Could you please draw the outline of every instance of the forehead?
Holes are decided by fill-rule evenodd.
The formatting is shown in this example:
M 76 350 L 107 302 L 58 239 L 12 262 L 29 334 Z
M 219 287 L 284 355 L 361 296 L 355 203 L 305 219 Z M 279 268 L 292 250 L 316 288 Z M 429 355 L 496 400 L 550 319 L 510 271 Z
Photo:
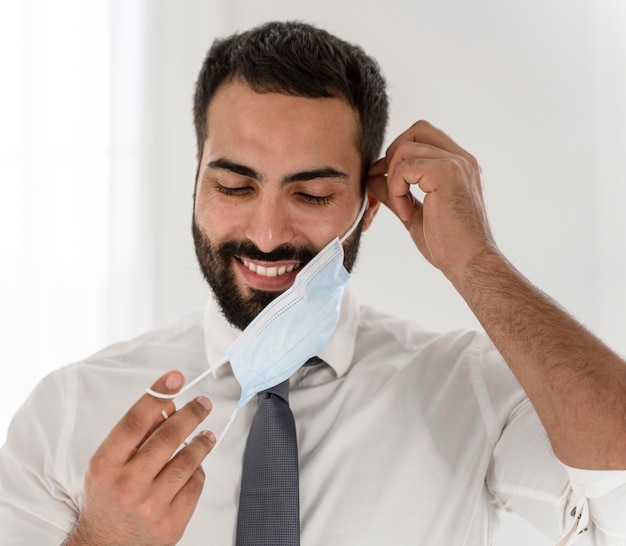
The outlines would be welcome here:
M 353 161 L 355 156 L 360 159 L 357 143 L 358 133 L 358 114 L 345 99 L 337 98 L 311 98 L 272 92 L 260 93 L 253 90 L 246 84 L 237 79 L 221 85 L 210 102 L 207 113 L 207 138 L 204 150 L 216 155 L 230 153 L 234 147 L 240 153 L 248 153 L 258 156 L 265 154 L 272 158 L 288 155 L 315 160 L 316 156 L 325 162 L 340 161 Z

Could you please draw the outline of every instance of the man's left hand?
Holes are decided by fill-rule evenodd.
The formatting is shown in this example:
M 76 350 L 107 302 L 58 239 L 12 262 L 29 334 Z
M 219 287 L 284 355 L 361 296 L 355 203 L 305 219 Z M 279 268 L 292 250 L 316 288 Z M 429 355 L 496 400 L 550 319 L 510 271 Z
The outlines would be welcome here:
M 458 145 L 447 135 L 427 122 L 419 121 L 395 139 L 386 151 L 386 155 L 375 163 L 368 174 L 368 191 L 397 215 L 409 231 L 413 240 L 423 255 L 453 282 L 460 280 L 469 262 L 486 251 L 493 252 L 497 250 L 488 223 L 482 192 L 480 167 L 474 157 Z M 417 185 L 425 194 L 422 202 L 411 193 L 411 185 Z

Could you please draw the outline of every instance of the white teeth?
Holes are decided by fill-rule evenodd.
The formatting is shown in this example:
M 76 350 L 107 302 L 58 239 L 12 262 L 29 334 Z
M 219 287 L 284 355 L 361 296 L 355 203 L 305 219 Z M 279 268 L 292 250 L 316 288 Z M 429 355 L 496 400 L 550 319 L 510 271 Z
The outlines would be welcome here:
M 257 265 L 246 260 L 242 258 L 242 263 L 251 271 L 259 275 L 267 277 L 274 277 L 282 275 L 286 273 L 293 272 L 300 264 L 292 264 L 288 266 L 272 267 L 268 267 Z

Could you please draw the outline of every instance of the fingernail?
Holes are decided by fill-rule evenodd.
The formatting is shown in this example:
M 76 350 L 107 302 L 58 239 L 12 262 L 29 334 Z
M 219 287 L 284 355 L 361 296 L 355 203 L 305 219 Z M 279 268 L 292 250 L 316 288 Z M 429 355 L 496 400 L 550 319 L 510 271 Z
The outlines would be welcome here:
M 204 430 L 200 433 L 204 436 L 212 443 L 216 443 L 216 438 L 213 432 Z
M 212 409 L 212 405 L 209 399 L 203 396 L 197 396 L 196 401 L 202 405 L 208 412 Z
M 179 389 L 182 385 L 182 379 L 179 373 L 172 373 L 166 378 L 165 385 L 167 389 L 175 391 Z

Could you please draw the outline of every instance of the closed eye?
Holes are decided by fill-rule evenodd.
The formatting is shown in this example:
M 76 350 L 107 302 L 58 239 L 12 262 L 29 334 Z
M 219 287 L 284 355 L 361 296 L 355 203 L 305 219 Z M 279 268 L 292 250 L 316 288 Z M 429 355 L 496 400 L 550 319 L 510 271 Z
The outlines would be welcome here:
M 332 195 L 319 196 L 303 193 L 298 194 L 305 202 L 316 205 L 322 205 L 327 204 L 332 200 Z
M 240 187 L 232 187 L 224 186 L 220 184 L 216 184 L 216 187 L 219 192 L 227 195 L 231 195 L 235 196 L 240 195 L 245 195 L 252 191 L 252 188 L 248 186 Z

